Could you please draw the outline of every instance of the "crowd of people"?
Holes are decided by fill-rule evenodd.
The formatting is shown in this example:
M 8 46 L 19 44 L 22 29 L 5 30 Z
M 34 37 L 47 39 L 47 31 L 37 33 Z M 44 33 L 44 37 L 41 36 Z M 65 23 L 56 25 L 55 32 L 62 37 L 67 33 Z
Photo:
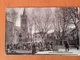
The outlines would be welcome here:
M 12 50 L 32 50 L 32 54 L 34 50 L 34 52 L 37 51 L 41 51 L 50 50 L 48 51 L 53 50 L 58 50 L 56 47 L 58 46 L 54 46 L 56 45 L 52 42 L 48 42 L 44 43 L 40 42 L 39 43 L 35 42 L 36 43 L 32 43 L 20 44 L 22 43 L 16 44 L 7 44 L 6 48 L 8 48 L 6 49 L 11 51 Z
M 54 42 L 44 42 L 46 43 L 38 42 L 40 43 L 34 42 L 36 43 L 32 43 L 20 44 L 22 43 L 16 44 L 7 44 L 6 49 L 7 47 L 7 52 L 10 51 L 14 52 L 12 51 L 15 50 L 28 50 L 26 51 L 32 50 L 32 54 L 34 54 L 38 51 L 58 51 L 59 48 L 57 46 Z M 70 49 L 69 45 L 70 46 L 68 42 L 66 40 L 64 43 L 65 51 L 69 51 L 69 47 Z M 79 49 L 79 46 L 76 45 L 76 48 Z

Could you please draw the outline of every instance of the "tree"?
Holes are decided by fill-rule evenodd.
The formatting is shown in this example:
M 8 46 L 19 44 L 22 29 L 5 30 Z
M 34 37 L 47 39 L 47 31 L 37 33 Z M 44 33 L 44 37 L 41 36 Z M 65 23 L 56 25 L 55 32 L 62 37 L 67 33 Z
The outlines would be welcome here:
M 31 40 L 32 42 L 32 36 L 33 32 L 32 34 L 33 30 L 33 24 L 34 26 L 33 21 L 30 17 L 28 21 L 28 26 L 29 32 L 29 34 L 30 32 L 29 37 Z
M 53 18 L 54 30 L 57 31 L 57 35 L 56 33 L 57 38 L 61 40 L 66 40 L 64 39 L 68 36 L 67 31 L 69 31 L 69 26 L 72 24 L 74 24 L 77 30 L 78 28 L 77 24 L 76 20 L 77 22 L 76 18 L 78 18 L 77 11 L 77 9 L 75 8 L 57 8 L 55 11 L 55 21 Z
M 75 27 L 77 35 L 76 44 L 79 45 L 79 36 L 78 32 L 79 32 L 77 23 L 79 19 L 78 14 L 78 8 L 68 8 L 68 10 L 69 12 L 74 25 L 75 25 Z
M 35 8 L 37 9 L 33 9 L 32 14 L 32 19 L 34 20 L 35 30 L 35 31 L 39 32 L 39 33 L 42 38 L 42 39 L 44 43 L 44 39 L 48 37 L 47 36 L 48 31 L 52 29 L 51 15 L 52 13 L 51 9 L 47 8 L 41 8 L 43 9 L 39 8 Z

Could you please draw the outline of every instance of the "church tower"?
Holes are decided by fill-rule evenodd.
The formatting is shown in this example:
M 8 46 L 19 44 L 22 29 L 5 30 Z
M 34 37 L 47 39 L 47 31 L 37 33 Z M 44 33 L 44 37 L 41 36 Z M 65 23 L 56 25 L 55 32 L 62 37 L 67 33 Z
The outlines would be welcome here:
M 23 40 L 28 37 L 27 34 L 28 34 L 27 21 L 27 17 L 25 8 L 24 7 L 23 14 L 21 16 L 21 32 L 22 38 Z

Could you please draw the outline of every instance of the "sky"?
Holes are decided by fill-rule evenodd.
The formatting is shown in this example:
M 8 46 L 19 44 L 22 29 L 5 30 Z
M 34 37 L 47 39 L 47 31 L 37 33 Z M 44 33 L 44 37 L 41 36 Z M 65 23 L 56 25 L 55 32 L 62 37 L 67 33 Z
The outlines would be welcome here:
M 15 25 L 19 27 L 21 26 L 21 22 L 20 24 L 21 20 L 21 17 L 20 17 L 23 13 L 24 8 L 14 8 L 12 9 L 16 9 L 14 10 L 18 13 L 17 17 L 18 15 Z M 35 9 L 33 8 L 25 8 L 26 10 L 26 14 L 30 15 L 32 11 L 32 9 Z M 52 12 L 54 16 L 54 12 L 56 8 L 50 8 L 52 11 Z M 7 12 L 11 11 L 12 8 L 11 8 L 7 8 L 6 10 Z M 76 27 L 73 25 L 68 26 L 71 28 L 72 28 Z M 54 30 L 49 31 L 52 32 Z
M 20 17 L 23 13 L 24 8 L 14 8 L 12 9 L 16 9 L 15 10 L 18 14 L 18 15 L 15 25 L 19 27 L 21 26 L 21 17 Z M 33 8 L 25 8 L 26 10 L 26 15 L 29 14 L 27 15 L 31 15 L 32 9 L 35 9 Z M 6 11 L 9 12 L 10 12 L 12 8 L 11 8 L 7 8 Z M 49 8 L 52 10 L 52 11 L 54 15 L 54 12 L 55 8 Z M 52 30 L 50 30 L 49 33 L 54 31 Z M 34 27 L 32 32 L 33 34 L 34 32 Z
M 20 16 L 22 15 L 24 8 L 14 8 L 12 9 L 15 9 L 16 12 L 18 12 L 18 17 L 16 21 L 16 26 L 20 26 L 19 27 L 21 26 L 20 21 L 21 21 L 21 17 Z M 25 8 L 27 13 L 30 14 L 31 14 L 32 10 L 33 9 L 35 8 Z M 12 8 L 11 8 L 7 8 L 6 10 L 7 12 L 11 11 Z M 51 9 L 54 13 L 55 8 L 51 8 Z

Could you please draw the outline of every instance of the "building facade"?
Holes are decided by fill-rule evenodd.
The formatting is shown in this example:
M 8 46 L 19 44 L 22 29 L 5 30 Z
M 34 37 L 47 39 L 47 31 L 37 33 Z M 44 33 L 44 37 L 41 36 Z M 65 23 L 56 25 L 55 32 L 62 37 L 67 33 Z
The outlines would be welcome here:
M 22 40 L 26 39 L 27 37 L 28 39 L 28 32 L 27 21 L 27 17 L 25 8 L 24 7 L 23 14 L 21 16 L 21 30 Z
M 13 27 L 14 26 L 13 22 L 9 21 L 6 21 L 6 44 L 12 44 L 13 38 L 14 38 Z
M 38 33 L 34 33 L 33 38 L 33 42 L 38 42 L 36 43 L 42 42 L 42 38 L 40 34 Z
M 21 31 L 20 27 L 15 26 L 14 29 L 14 37 L 13 44 L 18 44 L 19 42 L 19 35 Z
M 80 44 L 80 20 L 77 24 L 78 26 L 78 28 L 79 32 L 78 30 L 79 34 L 78 32 L 79 36 L 79 46 Z

